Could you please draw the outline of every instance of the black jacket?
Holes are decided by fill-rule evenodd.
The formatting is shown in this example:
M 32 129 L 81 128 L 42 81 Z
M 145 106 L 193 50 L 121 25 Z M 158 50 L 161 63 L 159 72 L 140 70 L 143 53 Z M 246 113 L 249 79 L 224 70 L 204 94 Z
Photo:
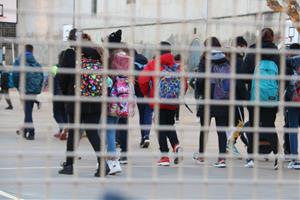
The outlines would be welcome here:
M 227 106 L 211 105 L 210 108 L 210 117 L 228 117 L 228 111 L 229 107 Z M 206 86 L 205 83 L 205 79 L 201 78 L 198 78 L 196 81 L 196 92 L 201 95 L 203 100 L 205 96 L 205 90 Z M 222 52 L 219 52 L 217 56 L 216 57 L 212 56 L 211 59 L 211 65 L 216 64 L 222 64 L 228 62 L 228 61 L 225 56 Z M 198 73 L 205 73 L 207 69 L 206 65 L 206 61 L 204 56 L 202 56 L 202 58 L 200 60 L 199 67 L 198 71 L 200 72 Z M 197 113 L 198 118 L 199 117 L 203 117 L 204 115 L 204 105 L 199 105 Z M 211 89 L 210 93 L 211 95 L 210 99 L 213 99 L 214 89 L 215 88 L 211 85 L 210 89 Z
M 136 71 L 141 71 L 143 70 L 142 66 L 145 66 L 148 62 L 147 58 L 141 54 L 137 54 L 135 55 L 134 66 Z M 144 97 L 142 92 L 141 91 L 141 90 L 138 83 L 138 76 L 136 76 L 135 79 L 134 90 L 135 88 L 135 94 L 138 98 L 142 98 Z
M 235 95 L 235 99 L 238 100 L 243 100 L 247 99 L 247 92 L 245 82 L 242 80 L 237 79 L 236 84 Z M 215 105 L 210 107 L 210 114 L 212 117 L 215 116 L 221 116 L 228 117 L 229 106 L 221 106 Z M 205 83 L 205 79 L 197 78 L 196 83 L 195 93 L 200 94 L 201 97 L 202 95 L 202 99 L 204 99 L 205 89 L 206 87 Z M 241 74 L 242 72 L 243 56 L 239 54 L 237 55 L 236 66 L 236 72 L 237 74 Z M 199 73 L 205 73 L 206 69 L 205 65 L 206 63 L 204 56 L 203 55 L 199 62 L 198 69 Z M 220 58 L 212 60 L 212 64 L 222 64 L 226 62 L 230 62 L 224 57 L 222 59 L 220 56 Z M 200 105 L 197 112 L 197 116 L 199 117 L 203 117 L 204 113 L 204 106 Z M 211 100 L 214 91 L 213 90 L 214 87 L 211 86 Z
M 75 74 L 60 74 L 59 77 L 60 85 L 62 92 L 63 95 L 70 96 L 74 96 L 75 94 Z M 76 65 L 75 66 L 76 60 L 76 51 L 72 48 L 70 48 L 66 50 L 63 56 L 61 64 L 61 68 L 68 68 L 75 69 Z M 101 113 L 101 103 L 82 102 L 81 105 L 81 113 L 84 114 Z M 84 47 L 82 49 L 82 56 L 84 57 L 91 58 L 97 60 L 101 60 L 99 54 L 94 48 Z M 70 114 L 74 114 L 74 102 L 68 102 L 66 103 L 67 111 Z
M 242 73 L 247 74 L 254 74 L 254 72 L 256 65 L 255 61 L 256 59 L 256 54 L 254 53 L 251 53 L 247 54 L 245 59 L 243 63 L 242 69 Z M 273 61 L 277 64 L 279 72 L 280 70 L 280 58 L 279 54 L 262 54 L 261 56 L 261 60 L 269 60 Z M 263 43 L 262 44 L 262 49 L 278 49 L 276 45 L 274 43 L 270 42 L 265 42 Z M 252 83 L 252 79 L 245 80 L 245 82 L 248 85 L 247 90 L 247 96 L 250 101 L 250 96 Z M 256 48 L 256 44 L 254 44 L 249 47 L 251 48 Z
M 285 70 L 286 75 L 290 76 L 294 75 L 295 72 L 295 70 L 296 72 L 300 65 L 300 55 L 295 55 L 297 56 L 293 56 L 286 59 L 286 72 Z M 292 99 L 295 87 L 294 86 L 294 85 L 296 81 L 294 80 L 290 80 L 292 81 L 286 81 L 285 84 L 286 89 L 285 96 L 285 101 L 292 101 Z

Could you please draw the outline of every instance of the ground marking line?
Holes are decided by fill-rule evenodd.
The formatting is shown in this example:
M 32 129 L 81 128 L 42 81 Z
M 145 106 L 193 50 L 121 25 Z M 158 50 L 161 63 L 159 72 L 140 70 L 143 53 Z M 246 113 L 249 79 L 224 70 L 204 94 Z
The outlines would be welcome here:
M 8 193 L 1 190 L 0 191 L 0 196 L 1 196 L 14 200 L 23 200 L 25 199 L 20 199 Z

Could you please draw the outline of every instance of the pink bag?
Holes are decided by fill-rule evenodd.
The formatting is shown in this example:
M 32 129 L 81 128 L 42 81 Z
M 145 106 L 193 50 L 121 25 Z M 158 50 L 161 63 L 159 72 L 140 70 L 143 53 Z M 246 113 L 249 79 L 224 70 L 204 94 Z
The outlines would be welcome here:
M 133 94 L 132 89 L 130 86 L 129 81 L 127 77 L 116 77 L 115 81 L 112 88 L 111 89 L 110 96 L 119 99 L 116 101 L 110 102 L 108 105 L 108 113 L 110 116 L 114 116 L 122 118 L 132 117 L 134 116 L 135 102 L 131 102 L 127 99 Z
M 122 51 L 117 51 L 113 53 L 112 58 L 111 68 L 115 70 L 128 70 L 130 66 L 130 56 L 128 56 L 126 52 Z

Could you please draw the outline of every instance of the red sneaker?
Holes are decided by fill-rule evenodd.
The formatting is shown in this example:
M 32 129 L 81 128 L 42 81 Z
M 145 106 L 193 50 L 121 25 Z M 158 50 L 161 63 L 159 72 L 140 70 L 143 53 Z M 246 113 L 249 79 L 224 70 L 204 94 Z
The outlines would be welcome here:
M 159 161 L 157 163 L 158 166 L 169 166 L 170 165 L 170 161 L 169 157 L 161 157 Z
M 60 136 L 60 140 L 67 140 L 67 130 L 66 129 L 62 131 Z

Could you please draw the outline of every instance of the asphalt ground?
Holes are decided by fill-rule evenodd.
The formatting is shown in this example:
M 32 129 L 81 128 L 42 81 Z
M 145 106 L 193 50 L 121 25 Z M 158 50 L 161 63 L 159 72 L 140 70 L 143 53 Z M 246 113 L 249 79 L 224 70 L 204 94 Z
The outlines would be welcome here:
M 94 153 L 86 138 L 81 139 L 79 149 L 82 159 L 76 161 L 76 174 L 72 176 L 59 175 L 60 164 L 65 158 L 65 141 L 60 141 L 52 136 L 57 131 L 57 127 L 52 117 L 50 97 L 46 92 L 39 97 L 43 107 L 39 110 L 35 107 L 33 112 L 37 138 L 33 141 L 28 141 L 16 134 L 16 130 L 21 127 L 24 115 L 17 92 L 11 91 L 11 96 L 14 106 L 13 110 L 4 110 L 6 103 L 3 98 L 0 104 L 0 153 L 1 157 L 0 164 L 0 199 L 104 199 L 104 195 L 109 192 L 134 199 L 300 199 L 300 171 L 287 169 L 287 163 L 281 161 L 279 170 L 273 170 L 274 156 L 269 154 L 270 161 L 267 162 L 260 158 L 255 163 L 255 168 L 251 169 L 244 168 L 245 159 L 227 159 L 227 169 L 217 169 L 213 165 L 217 158 L 217 135 L 214 131 L 210 131 L 207 146 L 207 153 L 209 157 L 203 165 L 196 164 L 192 159 L 193 152 L 197 151 L 200 126 L 195 115 L 190 113 L 183 105 L 181 109 L 180 120 L 176 125 L 177 131 L 182 124 L 190 128 L 178 131 L 181 145 L 184 151 L 184 161 L 178 165 L 173 164 L 169 167 L 157 167 L 156 162 L 159 157 L 158 144 L 155 131 L 151 131 L 151 141 L 149 149 L 139 149 L 140 134 L 138 129 L 130 129 L 129 136 L 129 164 L 124 166 L 121 174 L 99 178 L 93 177 L 96 167 L 96 161 Z M 237 146 L 244 158 L 246 158 L 245 148 L 239 140 Z M 138 124 L 137 115 L 132 119 L 131 124 Z M 283 119 L 279 117 L 279 124 Z M 191 105 L 192 110 L 196 108 Z

